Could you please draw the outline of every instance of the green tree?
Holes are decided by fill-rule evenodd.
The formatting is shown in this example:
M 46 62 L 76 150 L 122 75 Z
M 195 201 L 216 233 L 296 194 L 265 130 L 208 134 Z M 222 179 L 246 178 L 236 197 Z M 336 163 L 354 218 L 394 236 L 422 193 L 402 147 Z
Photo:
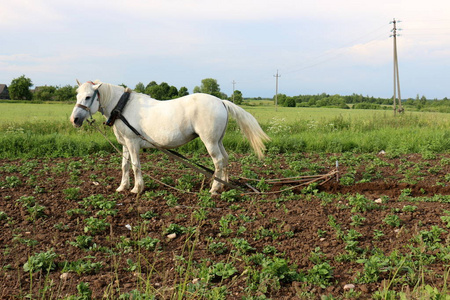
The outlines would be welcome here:
M 210 78 L 206 78 L 201 81 L 201 85 L 200 87 L 196 86 L 194 89 L 194 93 L 198 93 L 199 92 L 209 94 L 221 98 L 225 95 L 224 94 L 220 92 L 220 87 L 216 79 Z
M 148 84 L 145 90 L 145 93 L 149 95 L 153 98 L 159 100 L 163 100 L 163 98 L 162 98 L 164 93 L 162 88 L 158 85 L 154 85 L 149 86 Z
M 181 97 L 189 95 L 188 89 L 185 87 L 181 87 L 178 92 L 178 96 Z
M 167 96 L 167 99 L 173 99 L 178 97 L 178 89 L 174 86 L 170 86 Z
M 155 86 L 159 86 L 158 85 L 155 81 L 151 81 L 150 83 L 146 85 L 145 89 L 145 93 L 149 95 L 151 95 L 150 93 L 150 89 Z
M 137 84 L 136 85 L 134 89 L 135 92 L 140 93 L 145 93 L 145 87 L 143 83 L 141 82 L 140 82 Z
M 283 104 L 283 106 L 288 107 L 296 107 L 296 102 L 294 98 L 290 97 L 288 97 Z
M 56 100 L 61 101 L 68 101 L 75 100 L 77 86 L 66 85 L 66 86 L 58 88 L 55 93 L 55 96 Z
M 34 95 L 34 99 L 43 101 L 47 101 L 54 100 L 56 89 L 57 91 L 56 87 L 52 86 L 41 86 L 43 87 L 36 88 Z
M 234 103 L 239 105 L 242 104 L 243 100 L 242 92 L 238 90 L 235 90 L 233 94 L 233 95 L 230 100 L 232 100 Z
M 14 100 L 31 100 L 32 98 L 32 94 L 30 90 L 30 87 L 34 85 L 33 84 L 30 78 L 26 78 L 25 75 L 21 75 L 23 76 L 13 79 L 9 87 L 10 98 Z

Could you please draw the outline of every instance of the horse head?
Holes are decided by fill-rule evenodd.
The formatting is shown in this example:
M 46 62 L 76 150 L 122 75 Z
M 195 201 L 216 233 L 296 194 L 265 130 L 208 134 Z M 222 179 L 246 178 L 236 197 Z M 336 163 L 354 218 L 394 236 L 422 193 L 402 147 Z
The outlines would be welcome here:
M 77 101 L 71 115 L 70 120 L 74 127 L 80 127 L 83 123 L 86 118 L 94 114 L 99 110 L 100 106 L 100 99 L 99 88 L 102 83 L 92 82 L 87 82 L 82 84 L 77 80 L 79 86 L 77 90 Z

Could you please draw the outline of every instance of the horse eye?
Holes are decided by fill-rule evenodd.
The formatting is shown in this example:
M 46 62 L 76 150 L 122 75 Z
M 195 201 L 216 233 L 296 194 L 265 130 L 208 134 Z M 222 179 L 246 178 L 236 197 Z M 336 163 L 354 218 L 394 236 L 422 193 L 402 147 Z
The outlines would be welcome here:
M 91 96 L 87 96 L 85 100 L 90 100 L 91 98 Z

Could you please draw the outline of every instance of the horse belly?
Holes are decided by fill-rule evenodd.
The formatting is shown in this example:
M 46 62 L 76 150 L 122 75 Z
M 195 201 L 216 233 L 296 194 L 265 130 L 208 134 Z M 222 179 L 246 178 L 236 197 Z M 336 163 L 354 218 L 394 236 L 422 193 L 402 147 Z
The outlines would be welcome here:
M 198 137 L 192 128 L 181 128 L 181 126 L 173 126 L 177 124 L 173 124 L 164 126 L 162 123 L 157 123 L 161 126 L 142 126 L 144 135 L 151 141 L 153 141 L 162 147 L 167 148 L 174 148 L 179 147 Z

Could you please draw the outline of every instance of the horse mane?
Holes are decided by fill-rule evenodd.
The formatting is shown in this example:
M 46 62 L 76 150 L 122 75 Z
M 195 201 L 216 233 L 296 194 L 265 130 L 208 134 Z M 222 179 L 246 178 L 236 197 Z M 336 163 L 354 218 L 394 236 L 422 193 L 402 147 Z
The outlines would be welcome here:
M 96 80 L 92 82 L 95 84 L 101 84 L 101 86 L 99 88 L 99 92 L 101 96 L 100 96 L 102 100 L 103 104 L 103 106 L 107 106 L 111 100 L 113 93 L 114 95 L 114 91 L 117 87 L 118 88 L 120 87 L 109 83 L 105 83 L 97 79 Z

